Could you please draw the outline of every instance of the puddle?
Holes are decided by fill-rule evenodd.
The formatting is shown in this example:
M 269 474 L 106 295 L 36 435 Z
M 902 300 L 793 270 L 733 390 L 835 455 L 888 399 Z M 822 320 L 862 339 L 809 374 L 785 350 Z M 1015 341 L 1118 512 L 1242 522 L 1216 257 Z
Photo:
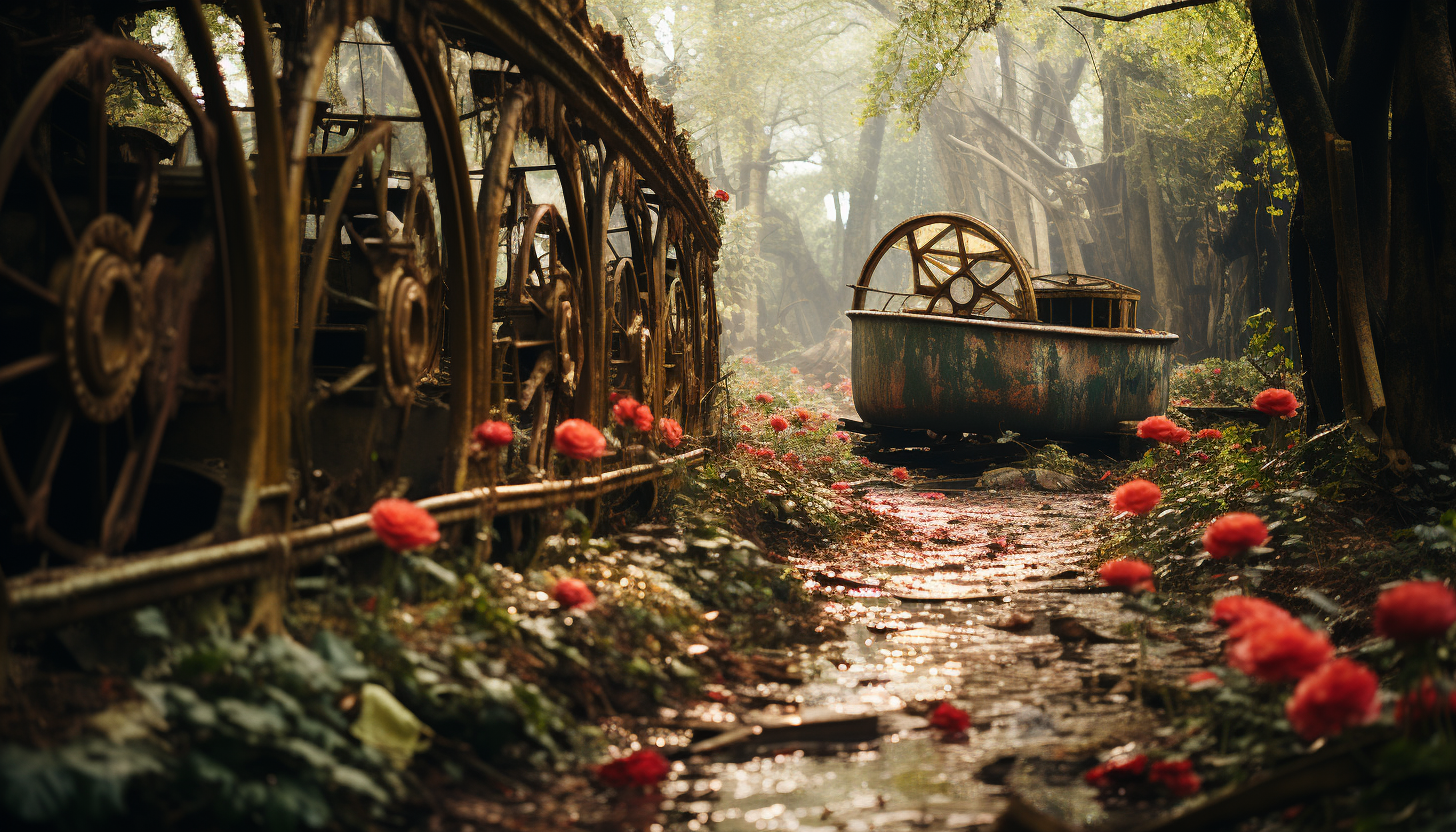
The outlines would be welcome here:
M 801 657 L 806 683 L 781 691 L 791 699 L 780 714 L 854 714 L 878 712 L 880 737 L 846 742 L 786 741 L 693 756 L 663 789 L 668 830 L 821 830 L 825 832 L 990 829 L 1011 789 L 1069 821 L 1088 824 L 1102 819 L 1102 811 L 1079 777 L 1097 751 L 1152 732 L 1152 719 L 1130 701 L 1138 646 L 1115 639 L 1128 633 L 1132 619 L 1115 595 L 1056 591 L 1087 582 L 1067 571 L 1081 562 L 1088 541 L 1077 536 L 1087 518 L 1105 509 L 1105 501 L 1092 495 L 974 494 L 934 499 L 899 490 L 871 492 L 867 497 L 920 532 L 919 547 L 898 540 L 881 551 L 824 558 L 816 568 L 880 581 L 878 587 L 838 587 L 829 611 L 847 621 L 847 640 L 822 656 Z M 945 741 L 923 718 L 931 707 L 948 698 L 970 713 L 973 729 L 961 740 Z M 918 603 L 894 599 L 893 595 L 985 598 L 966 602 Z M 1115 640 L 1077 640 L 1068 618 L 1086 630 Z M 1170 644 L 1150 661 L 1176 662 Z

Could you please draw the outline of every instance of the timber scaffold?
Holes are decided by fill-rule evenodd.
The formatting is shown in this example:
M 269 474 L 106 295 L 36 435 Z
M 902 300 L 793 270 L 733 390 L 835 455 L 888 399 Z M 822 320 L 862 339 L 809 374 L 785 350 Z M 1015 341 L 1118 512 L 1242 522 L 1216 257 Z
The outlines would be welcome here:
M 719 214 L 669 107 L 653 99 L 618 37 L 593 24 L 572 0 L 235 0 L 204 8 L 199 1 L 19 0 L 0 12 L 0 470 L 0 646 L 12 636 L 239 581 L 255 580 L 254 626 L 277 631 L 292 572 L 308 562 L 374 545 L 366 511 L 379 496 L 406 496 L 433 513 L 450 536 L 499 534 L 519 546 L 533 533 L 523 513 L 600 500 L 704 459 L 704 448 L 666 450 L 660 424 L 587 464 L 561 458 L 551 447 L 554 428 L 569 417 L 608 427 L 610 396 L 632 396 L 681 426 L 694 446 L 711 442 L 719 396 L 718 325 L 713 279 Z M 472 427 L 488 418 L 512 421 L 517 438 L 499 459 L 471 452 Z

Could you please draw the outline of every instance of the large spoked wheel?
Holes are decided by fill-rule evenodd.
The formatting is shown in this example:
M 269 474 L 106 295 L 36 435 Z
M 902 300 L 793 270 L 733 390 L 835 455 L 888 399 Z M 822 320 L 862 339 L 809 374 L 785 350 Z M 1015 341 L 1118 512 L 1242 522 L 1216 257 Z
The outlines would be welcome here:
M 987 317 L 1026 321 L 1037 321 L 1035 295 L 1026 264 L 1003 236 L 992 227 L 971 216 L 957 213 L 938 213 L 909 218 L 885 235 L 867 259 L 855 288 L 853 308 L 908 312 L 965 317 Z
M 248 245 L 251 241 L 227 238 L 220 226 L 220 194 L 214 134 L 190 90 L 165 61 L 137 43 L 100 35 L 63 54 L 38 81 L 12 118 L 0 149 L 0 379 L 0 489 L 9 501 L 0 511 L 0 521 L 30 544 L 74 561 L 87 561 L 133 548 L 153 548 L 212 531 L 221 490 L 210 478 L 217 499 L 205 499 L 191 486 L 196 502 L 170 504 L 171 521 L 153 529 L 151 509 L 159 458 L 184 387 L 195 402 L 220 401 L 229 365 L 224 325 L 197 327 L 200 347 L 192 344 L 194 307 L 201 301 L 216 313 L 225 307 L 224 245 Z M 123 78 L 119 68 L 169 94 L 195 140 L 199 165 L 181 167 L 173 142 L 139 127 L 113 124 L 107 101 Z
M 666 299 L 665 383 L 662 415 L 672 418 L 685 425 L 696 394 L 696 375 L 693 315 L 685 282 L 679 278 L 672 281 Z
M 588 365 L 581 315 L 583 292 L 580 277 L 571 259 L 572 243 L 569 232 L 551 204 L 534 206 L 522 227 L 503 304 L 498 306 L 496 318 L 503 322 L 497 338 L 505 348 L 506 405 L 521 427 L 529 430 L 530 439 L 521 462 L 536 473 L 548 472 L 554 428 L 571 415 L 582 369 Z
M 339 504 L 325 513 L 358 507 L 399 476 L 399 447 L 420 386 L 439 368 L 443 344 L 444 275 L 432 201 L 419 174 L 390 170 L 394 137 L 391 123 L 383 120 L 362 131 L 345 151 L 311 156 L 307 217 L 314 232 L 305 245 L 307 251 L 301 303 L 294 403 L 299 459 L 307 477 L 306 513 L 318 515 L 327 501 Z M 322 418 L 333 404 L 362 397 L 373 404 L 362 434 L 340 435 L 339 425 L 351 417 Z
M 607 268 L 608 282 L 607 286 L 610 321 L 610 385 L 612 391 L 646 401 L 655 381 L 655 369 L 651 360 L 652 350 L 652 334 L 647 322 L 647 294 L 642 291 L 632 261 L 623 257 Z

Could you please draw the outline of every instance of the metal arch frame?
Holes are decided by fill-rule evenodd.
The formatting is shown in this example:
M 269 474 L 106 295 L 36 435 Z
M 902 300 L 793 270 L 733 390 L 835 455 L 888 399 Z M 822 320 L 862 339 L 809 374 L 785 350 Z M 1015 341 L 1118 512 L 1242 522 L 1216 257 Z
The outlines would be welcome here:
M 912 260 L 912 274 L 917 296 L 929 297 L 930 301 L 925 310 L 916 310 L 915 314 L 945 315 L 933 308 L 942 297 L 952 303 L 954 317 L 989 317 L 970 312 L 983 297 L 990 296 L 993 303 L 1007 310 L 1012 321 L 1037 322 L 1036 297 L 1029 270 L 1025 262 L 1001 233 L 988 224 L 967 214 L 956 212 L 939 212 L 914 216 L 904 220 L 884 235 L 868 257 L 854 286 L 853 310 L 864 310 L 867 293 L 871 291 L 882 292 L 870 285 L 883 256 L 903 239 Z M 934 280 L 930 266 L 926 265 L 924 254 L 951 229 L 956 229 L 961 267 L 941 280 Z M 960 238 L 961 229 L 977 234 L 995 245 L 1002 258 L 974 257 L 966 252 Z M 987 260 L 1006 262 L 1008 269 L 989 286 L 982 283 L 970 270 L 975 264 Z M 969 302 L 959 304 L 947 295 L 951 282 L 960 277 L 967 277 L 976 288 Z M 917 246 L 914 235 L 916 229 L 933 224 L 946 224 L 948 228 L 922 248 Z M 993 289 L 1014 275 L 1018 285 L 1018 302 L 1014 307 Z M 920 292 L 922 271 L 936 288 L 934 292 Z

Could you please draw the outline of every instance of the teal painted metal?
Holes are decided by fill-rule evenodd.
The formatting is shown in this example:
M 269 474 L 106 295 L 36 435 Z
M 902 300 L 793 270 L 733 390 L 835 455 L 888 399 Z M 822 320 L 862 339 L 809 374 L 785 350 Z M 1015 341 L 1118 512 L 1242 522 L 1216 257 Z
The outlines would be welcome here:
M 856 310 L 847 313 L 852 323 L 852 378 L 854 403 L 864 422 L 877 426 L 997 435 L 1004 429 L 1035 437 L 1094 435 L 1115 431 L 1120 423 L 1166 412 L 1173 345 L 1179 339 L 1174 334 L 1090 329 L 1012 321 Z

